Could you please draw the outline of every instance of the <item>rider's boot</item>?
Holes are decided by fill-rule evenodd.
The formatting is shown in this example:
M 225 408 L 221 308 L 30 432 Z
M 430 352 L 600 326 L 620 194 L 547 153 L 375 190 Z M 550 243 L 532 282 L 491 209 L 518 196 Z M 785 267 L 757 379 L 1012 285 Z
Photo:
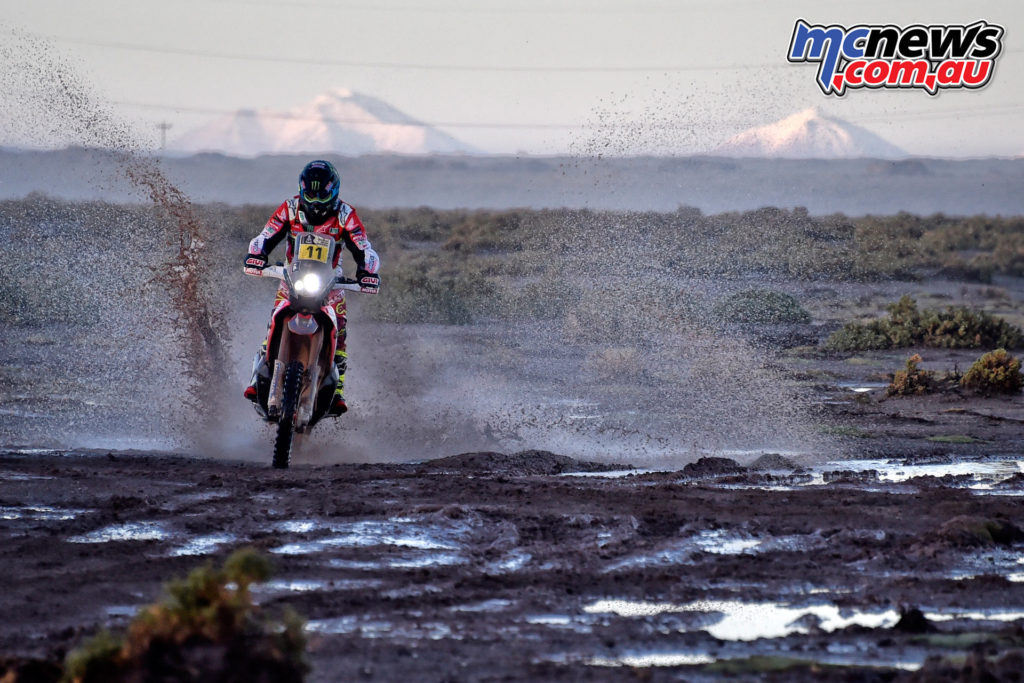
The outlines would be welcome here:
M 261 346 L 261 350 L 254 360 L 252 377 L 249 385 L 244 389 L 243 396 L 247 399 L 255 403 L 258 399 L 257 384 L 261 362 L 266 356 L 266 351 L 267 343 L 265 339 Z
M 344 397 L 344 387 L 345 375 L 347 367 L 347 353 L 343 350 L 337 350 L 335 354 L 335 363 L 338 373 L 338 380 L 330 408 L 328 410 L 328 414 L 334 416 L 339 416 L 345 413 L 348 409 Z

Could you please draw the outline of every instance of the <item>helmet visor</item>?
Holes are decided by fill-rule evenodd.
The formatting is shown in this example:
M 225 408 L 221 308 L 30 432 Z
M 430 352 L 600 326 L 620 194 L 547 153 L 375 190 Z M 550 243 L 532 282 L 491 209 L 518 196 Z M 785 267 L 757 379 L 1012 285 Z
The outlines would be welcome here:
M 321 187 L 318 189 L 303 188 L 302 197 L 305 202 L 313 204 L 324 204 L 332 202 L 336 198 L 336 193 L 331 189 Z

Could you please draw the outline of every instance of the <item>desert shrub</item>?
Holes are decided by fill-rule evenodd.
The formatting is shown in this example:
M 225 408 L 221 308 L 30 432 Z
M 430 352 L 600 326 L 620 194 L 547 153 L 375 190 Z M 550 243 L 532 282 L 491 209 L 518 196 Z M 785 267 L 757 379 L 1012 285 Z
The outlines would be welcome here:
M 993 272 L 995 268 L 990 258 L 975 257 L 968 261 L 955 257 L 951 257 L 944 260 L 941 267 L 935 274 L 938 277 L 955 280 L 988 284 L 992 283 Z
M 855 240 L 857 251 L 856 263 L 859 273 L 864 276 L 875 274 L 901 277 L 905 277 L 913 266 L 919 265 L 927 253 L 922 247 L 920 239 L 924 232 L 920 218 L 903 212 L 889 218 L 869 216 L 858 221 L 855 230 Z
M 233 553 L 219 570 L 208 565 L 195 570 L 184 579 L 171 581 L 166 587 L 167 599 L 142 611 L 132 622 L 122 639 L 103 631 L 67 656 L 64 680 L 74 683 L 107 681 L 164 680 L 187 681 L 301 681 L 308 669 L 304 656 L 305 638 L 302 621 L 292 612 L 286 612 L 280 620 L 267 619 L 251 599 L 250 585 L 268 579 L 269 563 L 254 551 L 245 549 Z
M 360 210 L 359 213 L 366 226 L 371 239 L 376 243 L 379 233 L 393 238 L 397 242 L 442 242 L 451 231 L 452 222 L 459 219 L 466 212 L 454 211 L 440 211 L 427 207 L 420 207 L 415 209 Z
M 835 332 L 826 340 L 824 347 L 829 350 L 848 351 L 875 349 L 898 348 L 919 345 L 942 348 L 976 348 L 986 346 L 1017 348 L 1024 345 L 1024 331 L 1000 318 L 983 311 L 974 311 L 965 307 L 948 307 L 944 312 L 932 309 L 918 310 L 915 299 L 904 295 L 899 301 L 888 306 L 889 318 L 865 323 L 852 322 Z
M 713 310 L 714 315 L 725 322 L 750 323 L 805 323 L 811 321 L 811 316 L 794 297 L 784 293 L 762 289 L 753 289 L 734 294 L 716 304 Z
M 935 372 L 920 369 L 918 365 L 922 360 L 920 355 L 914 354 L 907 360 L 905 369 L 897 371 L 887 389 L 887 396 L 899 396 L 920 395 L 933 391 L 936 387 Z
M 1024 333 L 1017 327 L 984 311 L 973 311 L 965 307 L 949 307 L 945 312 L 925 311 L 923 323 L 925 330 L 923 341 L 928 346 L 951 348 L 975 348 L 985 346 L 994 346 L 1008 348 L 1017 348 L 1024 345 Z
M 454 221 L 444 244 L 444 249 L 450 251 L 473 252 L 515 251 L 521 249 L 524 242 L 522 232 L 523 214 L 518 211 L 508 211 L 498 212 L 478 211 L 464 216 L 460 220 Z
M 481 317 L 493 314 L 497 306 L 498 289 L 479 272 L 454 273 L 424 270 L 411 266 L 388 271 L 379 298 L 369 310 L 376 319 L 388 322 L 415 323 L 468 324 Z
M 1020 231 L 1001 235 L 994 246 L 990 257 L 992 266 L 1000 272 L 1016 276 L 1024 276 L 1024 224 Z
M 964 375 L 960 382 L 965 389 L 985 394 L 1005 393 L 1010 394 L 1019 393 L 1024 385 L 1024 377 L 1021 373 L 1021 361 L 1007 353 L 1005 349 L 999 348 L 980 357 Z

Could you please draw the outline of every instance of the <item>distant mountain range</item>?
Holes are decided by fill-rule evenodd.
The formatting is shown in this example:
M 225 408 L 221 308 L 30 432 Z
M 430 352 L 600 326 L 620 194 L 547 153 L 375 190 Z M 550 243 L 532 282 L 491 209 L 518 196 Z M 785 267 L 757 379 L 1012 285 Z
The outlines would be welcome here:
M 879 136 L 863 128 L 834 117 L 824 115 L 816 108 L 809 108 L 773 123 L 749 129 L 731 138 L 713 150 L 716 155 L 735 157 L 784 158 L 797 159 L 836 159 L 865 158 L 888 159 L 906 157 L 907 153 Z
M 170 143 L 168 151 L 174 153 L 216 152 L 239 157 L 253 157 L 265 154 L 339 154 L 349 156 L 379 153 L 414 154 L 455 154 L 476 152 L 472 147 L 433 127 L 418 121 L 383 101 L 367 95 L 342 89 L 334 89 L 307 103 L 285 111 L 263 110 L 239 110 L 186 133 Z

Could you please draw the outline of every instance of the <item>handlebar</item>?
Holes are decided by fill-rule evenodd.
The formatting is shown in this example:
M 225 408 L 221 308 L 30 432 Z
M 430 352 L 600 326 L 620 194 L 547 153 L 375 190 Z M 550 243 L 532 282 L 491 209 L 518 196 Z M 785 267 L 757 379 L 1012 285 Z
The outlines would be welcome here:
M 361 291 L 361 287 L 356 280 L 348 278 L 336 278 L 332 289 L 340 289 L 357 292 Z M 272 266 L 268 266 L 261 271 L 261 277 L 270 277 L 284 281 L 286 268 L 282 264 Z

